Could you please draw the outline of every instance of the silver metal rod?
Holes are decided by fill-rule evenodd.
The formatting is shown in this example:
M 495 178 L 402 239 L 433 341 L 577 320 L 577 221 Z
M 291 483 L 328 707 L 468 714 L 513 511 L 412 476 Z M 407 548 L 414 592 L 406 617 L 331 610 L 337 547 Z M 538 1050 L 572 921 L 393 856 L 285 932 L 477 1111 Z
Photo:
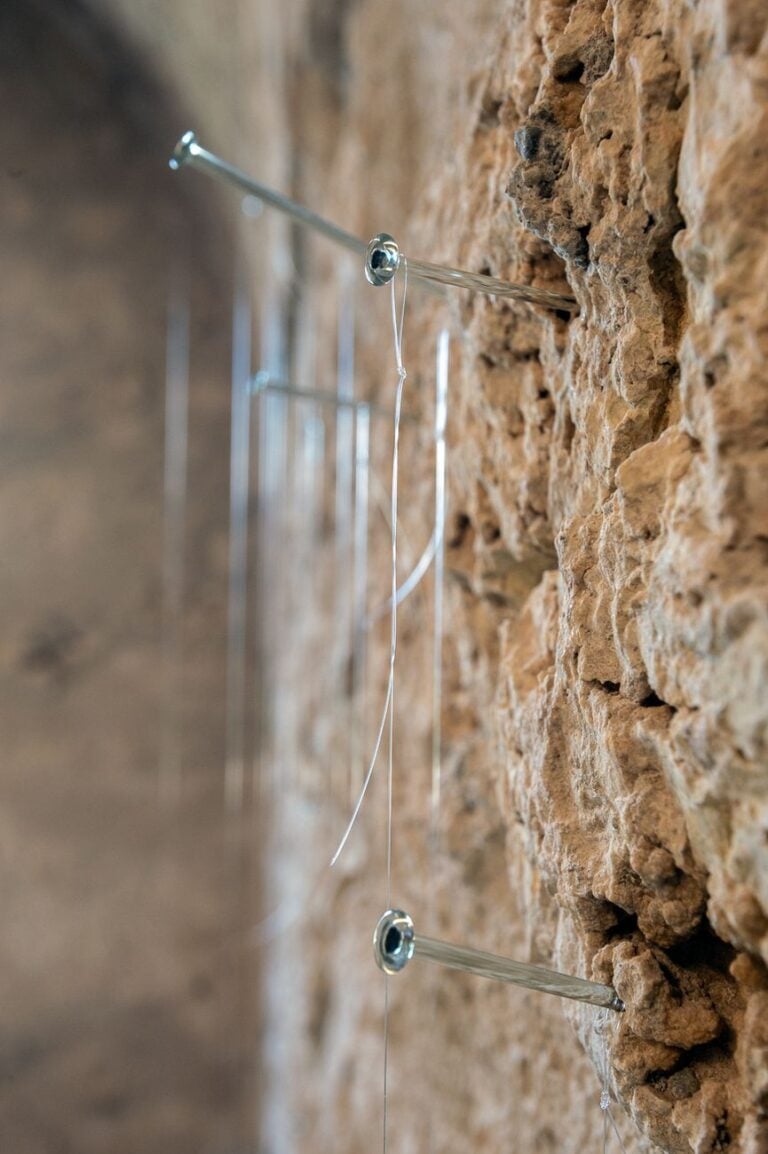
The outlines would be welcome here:
M 436 292 L 436 286 L 450 286 L 535 304 L 559 311 L 574 313 L 578 311 L 577 301 L 570 295 L 513 283 L 491 276 L 438 265 L 404 256 L 390 234 L 380 233 L 367 244 L 304 206 L 262 184 L 201 146 L 193 132 L 188 132 L 178 141 L 169 164 L 174 171 L 186 167 L 197 168 L 253 196 L 354 253 L 364 256 L 366 277 L 372 285 L 379 286 L 389 283 L 403 260 L 407 262 L 409 274 Z
M 415 934 L 412 918 L 402 910 L 388 910 L 381 917 L 373 934 L 374 955 L 379 968 L 388 974 L 395 974 L 402 970 L 413 957 L 419 957 L 453 969 L 547 993 L 588 1003 L 620 1012 L 624 1010 L 624 1004 L 612 987 L 580 978 L 562 974 L 539 966 L 515 961 L 472 948 L 457 946 Z
M 178 141 L 169 164 L 174 171 L 186 167 L 197 168 L 256 197 L 281 212 L 358 255 L 364 255 L 367 245 L 360 239 L 340 228 L 312 211 L 253 179 L 239 169 L 199 146 L 195 132 L 188 132 Z
M 577 311 L 577 306 L 573 297 L 533 287 L 514 284 L 488 275 L 471 273 L 418 260 L 407 258 L 409 273 L 429 282 L 450 285 L 510 299 L 519 300 L 570 313 Z
M 365 255 L 365 272 L 367 280 L 374 286 L 383 286 L 391 281 L 402 262 L 406 261 L 409 274 L 429 284 L 447 285 L 541 305 L 548 308 L 573 313 L 578 312 L 578 304 L 572 296 L 524 285 L 515 284 L 484 274 L 473 273 L 438 265 L 408 257 L 401 253 L 395 239 L 387 233 L 380 233 L 369 242 Z

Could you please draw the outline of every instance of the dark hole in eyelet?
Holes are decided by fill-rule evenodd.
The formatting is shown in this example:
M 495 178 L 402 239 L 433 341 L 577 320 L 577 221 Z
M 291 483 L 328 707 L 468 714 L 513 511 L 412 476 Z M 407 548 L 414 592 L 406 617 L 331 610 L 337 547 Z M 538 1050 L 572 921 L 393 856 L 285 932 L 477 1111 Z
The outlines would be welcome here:
M 402 932 L 392 925 L 387 931 L 384 944 L 385 949 L 385 953 L 389 956 L 395 955 L 402 944 L 403 938 Z

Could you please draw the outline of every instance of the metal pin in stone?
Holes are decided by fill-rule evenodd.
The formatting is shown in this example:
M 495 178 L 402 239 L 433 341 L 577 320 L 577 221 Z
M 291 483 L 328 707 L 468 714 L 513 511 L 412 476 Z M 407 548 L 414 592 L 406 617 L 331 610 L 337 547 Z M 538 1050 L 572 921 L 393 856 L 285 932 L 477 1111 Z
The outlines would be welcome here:
M 386 233 L 379 234 L 368 244 L 313 211 L 268 187 L 203 147 L 193 132 L 187 132 L 179 139 L 169 163 L 172 169 L 194 168 L 230 185 L 276 209 L 302 225 L 311 229 L 351 252 L 365 255 L 365 274 L 371 285 L 382 286 L 391 281 L 403 257 L 394 239 Z M 442 286 L 458 287 L 494 296 L 536 304 L 547 308 L 572 314 L 578 311 L 578 304 L 571 295 L 509 282 L 486 274 L 469 272 L 408 257 L 408 273 L 424 284 L 431 291 L 443 292 Z
M 555 310 L 573 313 L 578 311 L 577 303 L 572 296 L 530 286 L 512 283 L 487 274 L 475 273 L 408 257 L 408 273 L 431 286 L 446 285 L 486 294 L 535 304 Z M 367 245 L 365 256 L 365 275 L 370 284 L 380 287 L 391 281 L 404 257 L 393 237 L 386 233 L 379 233 Z
M 567 975 L 532 964 L 518 962 L 469 947 L 461 947 L 416 934 L 411 917 L 403 910 L 390 909 L 384 913 L 377 924 L 373 939 L 374 955 L 379 968 L 389 975 L 401 972 L 412 958 L 417 957 L 457 970 L 594 1005 L 620 1012 L 624 1010 L 624 1004 L 612 987 L 584 979 Z

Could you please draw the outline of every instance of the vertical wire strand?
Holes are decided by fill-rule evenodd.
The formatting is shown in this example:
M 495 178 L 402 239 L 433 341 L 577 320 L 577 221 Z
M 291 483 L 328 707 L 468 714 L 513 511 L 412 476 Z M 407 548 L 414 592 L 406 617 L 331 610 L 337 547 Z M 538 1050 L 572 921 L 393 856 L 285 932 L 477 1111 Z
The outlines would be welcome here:
M 288 464 L 291 456 L 291 424 L 286 397 L 265 391 L 258 396 L 258 527 L 256 545 L 259 597 L 256 659 L 258 674 L 258 757 L 253 766 L 259 772 L 256 834 L 259 838 L 260 886 L 266 907 L 283 908 L 287 880 L 281 867 L 285 860 L 284 729 L 285 654 L 291 622 L 284 619 L 285 583 L 282 579 L 290 493 Z M 260 1078 L 261 1128 L 271 1139 L 263 1141 L 287 1152 L 295 1148 L 291 1090 L 284 1077 L 287 1041 L 296 1011 L 295 1004 L 285 1005 L 284 991 L 293 981 L 288 975 L 302 959 L 293 957 L 286 943 L 278 942 L 268 965 L 260 967 L 261 1035 L 257 1043 L 257 1060 Z M 260 367 L 280 378 L 286 371 L 287 306 L 284 285 L 275 272 L 274 238 L 270 238 L 269 274 L 264 287 L 260 339 Z
M 343 721 L 348 735 L 346 764 L 340 760 L 336 799 L 345 808 L 356 761 L 354 672 L 355 650 L 355 619 L 356 599 L 354 495 L 356 461 L 354 392 L 355 382 L 356 279 L 349 263 L 345 261 L 341 263 L 338 284 L 337 347 L 337 370 L 336 393 L 339 404 L 336 411 L 335 434 L 335 604 L 334 608 L 337 640 L 335 693 L 338 699 L 345 702 Z
M 603 1114 L 603 1154 L 606 1154 L 610 1126 L 616 1137 L 622 1154 L 627 1154 L 624 1143 L 610 1107 L 611 1101 L 609 1086 L 609 1061 L 608 1046 L 605 1036 L 606 1031 L 613 1026 L 610 1012 L 606 1010 L 599 1010 L 597 1016 L 595 1029 L 600 1042 L 598 1054 L 598 1065 L 601 1084 L 600 1107 Z
M 391 281 L 391 298 L 393 333 L 398 376 L 395 405 L 391 486 L 391 596 L 392 600 L 390 646 L 390 668 L 391 688 L 389 704 L 388 763 L 387 771 L 387 907 L 391 906 L 392 876 L 393 775 L 395 699 L 395 661 L 397 646 L 397 546 L 399 451 L 399 442 L 402 401 L 406 372 L 403 364 L 402 351 L 403 329 L 407 288 L 407 267 L 404 263 L 401 309 L 398 319 L 396 296 L 396 277 Z
M 266 391 L 258 394 L 257 413 L 258 418 L 256 568 L 258 597 L 255 664 L 257 675 L 256 723 L 258 736 L 253 764 L 253 793 L 266 813 L 271 802 L 270 791 L 274 771 L 272 743 L 274 724 L 275 679 L 272 660 L 273 620 L 270 604 L 273 588 L 275 544 L 279 530 L 278 439 L 285 435 L 283 424 L 275 419 L 283 413 L 284 398 Z M 282 294 L 270 277 L 263 286 L 264 297 L 260 317 L 260 353 L 261 369 L 280 378 L 285 368 L 285 312 Z
M 239 812 L 243 806 L 245 758 L 245 705 L 247 646 L 247 594 L 248 526 L 251 428 L 250 414 L 251 332 L 251 311 L 249 295 L 241 278 L 236 289 L 232 334 L 229 568 L 226 676 L 226 734 L 225 799 L 229 811 Z
M 384 983 L 383 1060 L 383 1109 L 382 1132 L 382 1148 L 383 1154 L 387 1153 L 388 1131 L 388 1071 L 389 1049 L 389 976 L 384 974 Z
M 354 802 L 364 774 L 362 765 L 366 712 L 367 608 L 368 565 L 368 522 L 370 454 L 370 408 L 362 403 L 355 411 L 355 473 L 353 571 L 353 703 L 352 748 L 349 790 L 350 802 Z
M 390 714 L 394 688 L 394 672 L 397 642 L 397 529 L 396 524 L 397 502 L 397 480 L 399 459 L 399 436 L 403 389 L 406 374 L 402 359 L 402 341 L 407 289 L 407 264 L 403 258 L 400 265 L 403 270 L 403 287 L 399 320 L 398 318 L 395 295 L 396 276 L 392 281 L 392 317 L 395 351 L 398 374 L 395 409 L 392 467 L 392 566 L 393 574 L 389 672 L 386 695 L 372 755 L 366 775 L 349 822 L 329 864 L 334 866 L 342 853 L 356 822 L 371 781 Z M 391 840 L 388 835 L 388 878 L 391 858 Z
M 182 774 L 181 680 L 183 669 L 183 621 L 185 589 L 186 512 L 188 459 L 188 414 L 190 347 L 190 315 L 188 289 L 179 276 L 172 286 L 169 299 L 166 356 L 164 474 L 164 530 L 163 551 L 162 654 L 165 695 L 165 714 L 161 741 L 159 791 L 163 800 L 177 804 L 181 794 Z
M 398 380 L 396 395 L 393 440 L 391 495 L 391 597 L 390 674 L 387 791 L 387 907 L 391 906 L 392 896 L 393 788 L 394 720 L 394 679 L 397 642 L 397 535 L 398 509 L 399 439 L 403 390 L 406 377 L 402 354 L 403 332 L 407 291 L 407 265 L 403 260 L 403 284 L 400 314 L 398 318 L 396 295 L 396 276 L 391 283 L 391 299 L 393 334 Z M 385 1154 L 387 1150 L 388 1104 L 389 1010 L 389 978 L 385 975 L 384 1006 L 383 1105 L 382 1149 Z
M 442 743 L 442 663 L 444 571 L 445 553 L 446 491 L 446 436 L 450 338 L 449 329 L 443 328 L 438 337 L 436 377 L 435 432 L 435 494 L 434 620 L 432 719 L 432 749 L 430 821 L 433 852 L 437 851 L 439 832 L 442 779 L 441 747 Z
M 428 899 L 430 919 L 436 921 L 438 898 L 437 890 L 438 860 L 440 845 L 440 816 L 442 777 L 442 690 L 443 612 L 446 503 L 446 437 L 450 339 L 450 330 L 445 326 L 438 334 L 435 363 L 435 405 L 434 428 L 435 454 L 435 502 L 433 540 L 435 544 L 433 580 L 432 717 L 431 775 L 429 801 L 429 876 Z M 433 1028 L 437 1028 L 439 1020 L 436 986 L 431 987 L 431 1012 Z M 429 1126 L 428 1151 L 434 1150 L 435 1127 Z

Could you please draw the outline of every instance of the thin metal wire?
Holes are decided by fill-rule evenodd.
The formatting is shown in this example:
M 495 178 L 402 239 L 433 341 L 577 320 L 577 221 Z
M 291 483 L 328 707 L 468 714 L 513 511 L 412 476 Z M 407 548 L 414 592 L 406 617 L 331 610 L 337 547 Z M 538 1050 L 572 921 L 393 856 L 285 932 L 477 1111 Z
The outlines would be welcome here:
M 253 770 L 261 779 L 254 783 L 254 795 L 266 811 L 273 801 L 278 753 L 274 744 L 279 722 L 277 714 L 282 674 L 280 638 L 277 633 L 279 616 L 274 607 L 275 591 L 282 592 L 284 583 L 276 580 L 276 569 L 284 529 L 283 510 L 287 464 L 288 408 L 285 398 L 280 393 L 269 392 L 257 397 L 255 411 L 258 419 L 257 486 L 258 537 L 255 556 L 258 605 L 258 626 L 255 632 L 255 668 L 257 672 L 257 723 L 259 736 Z M 267 375 L 278 377 L 285 372 L 287 353 L 285 345 L 287 306 L 283 286 L 277 280 L 263 296 L 260 324 L 260 348 Z M 275 829 L 271 823 L 267 835 L 274 838 Z M 265 852 L 265 859 L 270 860 L 269 852 Z
M 344 799 L 345 809 L 355 762 L 354 710 L 356 705 L 353 686 L 348 685 L 354 653 L 354 530 L 355 410 L 349 402 L 355 400 L 356 281 L 351 259 L 339 262 L 337 282 L 336 369 L 336 396 L 343 404 L 337 406 L 335 416 L 335 532 L 334 653 L 336 672 L 335 693 L 340 719 L 348 736 L 346 759 L 339 758 L 337 773 L 340 783 L 335 795 Z
M 225 799 L 230 810 L 239 811 L 243 805 L 245 774 L 245 710 L 247 647 L 247 570 L 250 445 L 251 434 L 249 380 L 251 369 L 251 309 L 249 297 L 242 285 L 238 283 L 234 307 L 232 341 L 229 578 L 226 684 L 226 736 Z
M 386 873 L 387 904 L 391 905 L 392 877 L 394 729 L 395 706 L 395 661 L 397 645 L 397 538 L 399 447 L 400 423 L 404 386 L 407 374 L 403 362 L 403 333 L 407 292 L 407 263 L 403 270 L 403 286 L 400 312 L 398 317 L 396 294 L 396 278 L 391 281 L 391 308 L 394 346 L 398 377 L 396 393 L 393 441 L 391 492 L 391 569 L 391 628 L 390 683 L 387 789 L 387 856 Z M 384 1015 L 383 1106 L 382 1154 L 387 1154 L 389 1029 L 389 979 L 385 974 Z
M 390 676 L 381 716 L 380 723 L 368 769 L 357 799 L 352 815 L 341 839 L 330 861 L 331 868 L 335 865 L 344 849 L 354 826 L 367 793 L 381 746 L 385 726 L 388 718 L 392 687 L 392 681 Z
M 183 624 L 185 589 L 185 552 L 188 454 L 188 417 L 190 346 L 190 318 L 188 289 L 179 276 L 170 293 L 168 316 L 166 366 L 164 479 L 163 600 L 162 639 L 165 709 L 161 743 L 159 789 L 164 800 L 174 803 L 179 800 L 182 784 L 182 720 Z
M 442 329 L 438 338 L 436 377 L 435 443 L 435 523 L 434 534 L 436 541 L 433 602 L 434 610 L 432 726 L 431 804 L 430 811 L 431 835 L 434 849 L 437 845 L 441 798 L 442 688 L 443 583 L 444 579 L 446 500 L 446 437 L 450 334 L 448 329 Z
M 383 1063 L 383 1107 L 382 1130 L 382 1154 L 386 1154 L 388 1138 L 388 1102 L 389 1090 L 388 1077 L 389 1055 L 389 977 L 384 975 L 384 1019 L 383 1026 L 384 1040 Z
M 416 564 L 409 575 L 398 588 L 395 603 L 398 607 L 402 605 L 418 586 L 429 570 L 435 558 L 438 544 L 434 530 L 427 544 Z M 368 627 L 390 612 L 393 603 L 391 595 L 373 609 L 367 622 Z
M 368 405 L 362 403 L 355 411 L 355 476 L 353 568 L 353 650 L 352 657 L 353 707 L 352 746 L 349 801 L 354 802 L 364 774 L 362 765 L 366 708 L 367 598 L 368 572 L 368 527 L 370 464 L 370 410 Z
M 625 1146 L 616 1122 L 611 1111 L 611 1096 L 609 1088 L 609 1076 L 610 1062 L 606 1032 L 615 1022 L 607 1009 L 602 1008 L 597 1011 L 595 1029 L 599 1042 L 597 1053 L 597 1065 L 601 1083 L 600 1108 L 603 1114 L 603 1154 L 607 1154 L 609 1127 L 613 1129 L 619 1144 L 622 1154 L 626 1154 Z
M 396 604 L 397 586 L 397 484 L 399 463 L 398 459 L 400 424 L 405 371 L 402 362 L 402 331 L 407 283 L 407 269 L 406 265 L 403 289 L 402 310 L 398 326 L 397 312 L 393 312 L 395 350 L 398 373 L 394 420 L 391 499 L 392 569 L 392 589 L 393 605 L 391 617 L 389 672 L 386 694 L 372 754 L 365 777 L 350 819 L 330 862 L 331 868 L 335 865 L 344 849 L 356 823 L 372 779 L 388 720 L 390 720 L 390 757 L 391 753 L 391 711 L 394 692 L 394 672 L 397 642 L 397 608 Z M 390 878 L 391 848 L 391 823 L 390 819 L 387 854 L 387 873 Z
M 363 423 L 369 422 L 370 415 L 392 419 L 394 411 L 371 402 L 356 399 L 347 393 L 333 393 L 296 385 L 273 377 L 266 370 L 260 370 L 251 378 L 250 389 L 252 395 L 275 391 L 299 401 L 314 401 L 337 409 L 340 415 L 349 409 L 358 414 L 365 410 Z M 439 544 L 434 531 L 428 543 L 412 571 L 397 589 L 395 603 L 399 607 L 416 588 L 428 571 L 434 559 Z M 365 630 L 391 610 L 393 601 L 391 595 L 379 605 L 363 621 Z M 420 419 L 411 413 L 400 411 L 399 424 L 417 424 Z M 339 482 L 337 489 L 337 515 L 343 487 Z M 340 478 L 344 469 L 337 453 L 337 474 Z
M 434 563 L 440 566 L 440 573 L 435 573 L 435 579 L 442 586 L 444 563 L 445 475 L 446 460 L 445 451 L 445 431 L 447 416 L 447 386 L 449 331 L 445 329 L 439 333 L 436 362 L 436 408 L 434 434 L 436 448 L 435 467 L 435 523 L 429 540 L 412 571 L 397 590 L 396 603 L 400 607 L 418 586 Z M 393 602 L 391 595 L 373 609 L 368 620 L 369 627 L 390 611 Z M 442 602 L 438 609 L 442 615 Z
M 394 345 L 398 376 L 398 381 L 396 393 L 392 465 L 391 498 L 392 545 L 391 554 L 391 649 L 390 672 L 392 683 L 389 707 L 387 814 L 387 904 L 391 904 L 392 869 L 393 779 L 395 694 L 395 661 L 397 646 L 397 551 L 398 488 L 400 420 L 404 387 L 407 374 L 403 362 L 403 331 L 407 291 L 408 268 L 406 263 L 403 270 L 403 286 L 400 313 L 398 317 L 396 297 L 396 279 L 391 281 L 391 302 Z
M 435 407 L 434 422 L 435 444 L 435 502 L 433 538 L 436 544 L 433 575 L 432 720 L 431 781 L 429 812 L 429 882 L 427 890 L 427 906 L 431 923 L 437 921 L 442 771 L 442 687 L 443 617 L 446 504 L 446 436 L 450 346 L 450 330 L 446 325 L 438 334 L 435 363 Z M 438 981 L 432 981 L 430 988 L 430 1011 L 433 1027 L 437 1028 L 440 1019 L 439 990 Z M 435 1127 L 430 1125 L 428 1135 L 428 1154 L 435 1150 Z

